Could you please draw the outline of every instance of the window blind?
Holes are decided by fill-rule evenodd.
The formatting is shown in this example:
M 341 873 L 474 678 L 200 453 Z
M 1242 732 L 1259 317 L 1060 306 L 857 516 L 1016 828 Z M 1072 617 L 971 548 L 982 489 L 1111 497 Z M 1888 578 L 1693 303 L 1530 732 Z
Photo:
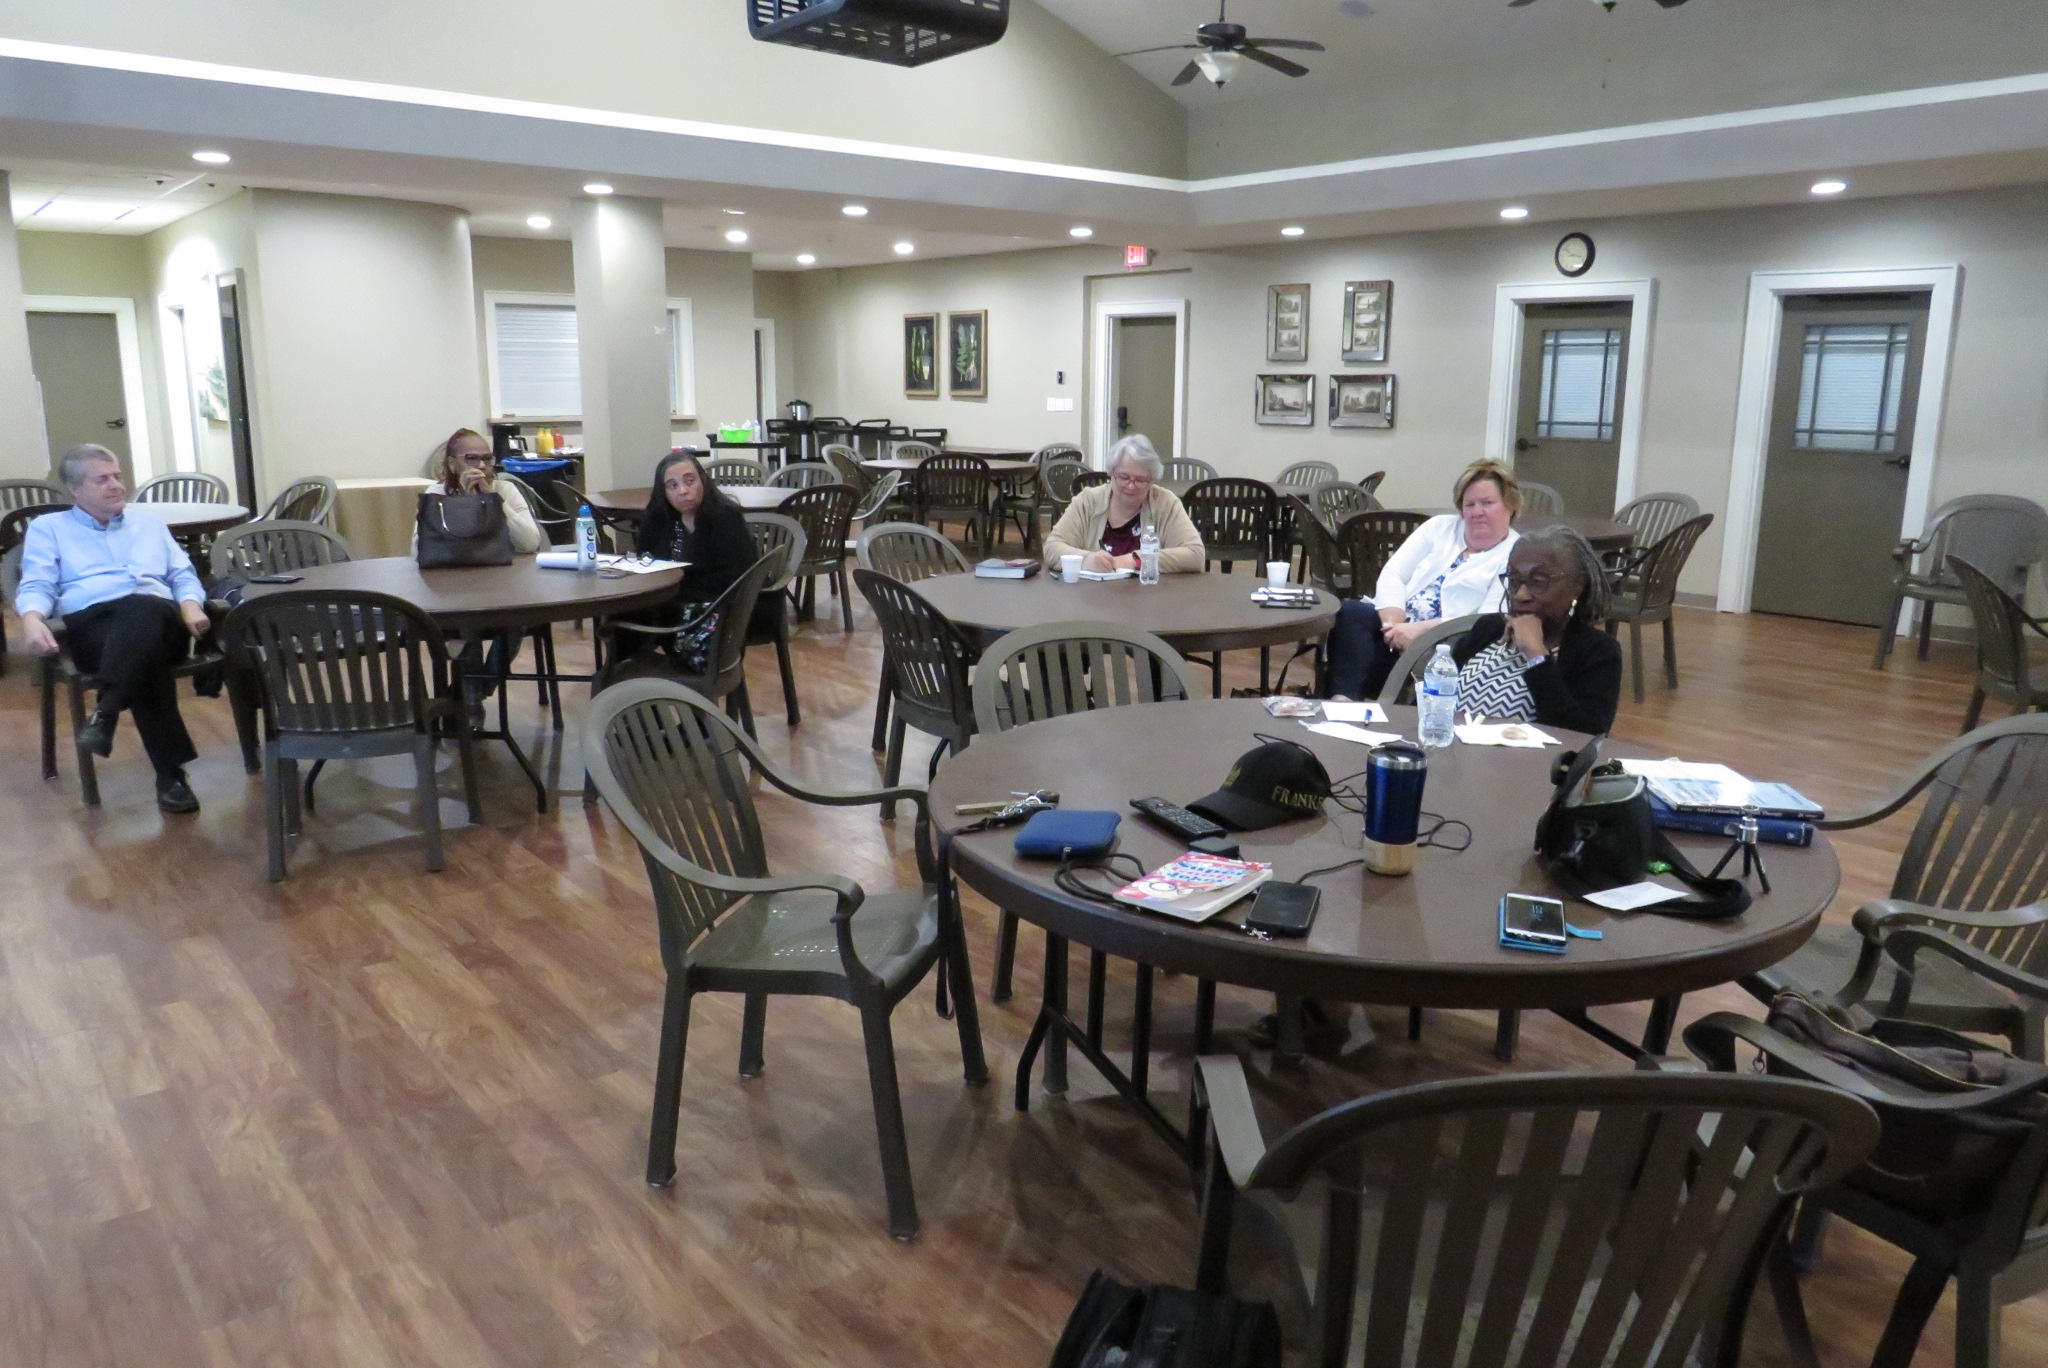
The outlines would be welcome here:
M 570 417 L 580 415 L 582 407 L 576 310 L 573 305 L 498 302 L 494 306 L 499 412 L 513 416 Z
M 1910 325 L 1898 324 L 1815 324 L 1806 326 L 1802 357 L 1801 387 L 1796 412 L 1793 444 L 1805 448 L 1889 452 L 1896 451 L 1907 356 L 1910 348 Z
M 1614 439 L 1622 337 L 1622 329 L 1547 329 L 1542 336 L 1542 381 L 1539 396 L 1537 431 L 1539 437 L 1608 441 Z

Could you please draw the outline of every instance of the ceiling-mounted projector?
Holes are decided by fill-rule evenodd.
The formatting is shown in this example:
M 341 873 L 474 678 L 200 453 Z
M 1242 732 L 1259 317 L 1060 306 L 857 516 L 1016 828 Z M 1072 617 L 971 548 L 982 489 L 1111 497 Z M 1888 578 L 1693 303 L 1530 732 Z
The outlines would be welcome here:
M 758 40 L 911 68 L 991 45 L 1005 35 L 1009 0 L 748 0 L 750 33 Z

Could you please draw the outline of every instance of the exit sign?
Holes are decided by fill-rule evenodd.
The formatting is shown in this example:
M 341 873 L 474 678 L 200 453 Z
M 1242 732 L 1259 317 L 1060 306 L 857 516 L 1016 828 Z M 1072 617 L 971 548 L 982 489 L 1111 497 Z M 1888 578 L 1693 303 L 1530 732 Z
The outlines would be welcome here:
M 1152 248 L 1136 245 L 1126 245 L 1126 269 L 1136 269 L 1150 266 L 1153 261 L 1154 253 Z

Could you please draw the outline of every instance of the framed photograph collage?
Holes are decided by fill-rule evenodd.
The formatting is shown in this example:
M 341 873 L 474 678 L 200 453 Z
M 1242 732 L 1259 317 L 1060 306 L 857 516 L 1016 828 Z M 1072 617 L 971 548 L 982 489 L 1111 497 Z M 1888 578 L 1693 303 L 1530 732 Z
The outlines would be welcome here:
M 1340 356 L 1346 365 L 1376 367 L 1387 364 L 1392 320 L 1393 281 L 1384 279 L 1345 281 L 1339 333 Z M 1392 428 L 1395 414 L 1395 375 L 1378 371 L 1330 375 L 1327 379 L 1327 423 L 1332 428 Z M 1265 326 L 1267 362 L 1306 366 L 1310 356 L 1310 284 L 1279 284 L 1268 287 Z M 1256 376 L 1254 421 L 1265 425 L 1312 426 L 1316 418 L 1317 375 L 1303 372 L 1267 372 Z
M 947 397 L 980 399 L 987 397 L 987 347 L 988 315 L 986 310 L 948 312 L 944 316 L 935 312 L 904 315 L 903 352 L 904 395 L 908 398 L 936 399 L 940 396 L 942 374 Z

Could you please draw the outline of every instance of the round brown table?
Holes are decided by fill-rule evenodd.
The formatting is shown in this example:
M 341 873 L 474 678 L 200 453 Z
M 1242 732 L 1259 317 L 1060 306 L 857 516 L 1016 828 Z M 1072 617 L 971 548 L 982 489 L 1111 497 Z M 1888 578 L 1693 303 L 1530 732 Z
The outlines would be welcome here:
M 1580 533 L 1595 551 L 1604 555 L 1630 549 L 1636 540 L 1635 529 L 1611 518 L 1569 513 L 1546 513 L 1528 510 L 1516 516 L 1513 525 L 1516 531 L 1526 533 L 1548 527 L 1563 525 Z M 1434 517 L 1455 511 L 1445 508 L 1397 510 Z
M 1339 600 L 1322 590 L 1313 609 L 1267 609 L 1250 599 L 1250 591 L 1264 583 L 1262 576 L 1212 573 L 1162 574 L 1159 585 L 1142 585 L 1133 577 L 1115 581 L 1064 583 L 1056 572 L 1045 571 L 1027 580 L 977 578 L 969 572 L 931 577 L 909 586 L 960 626 L 1000 632 L 1076 620 L 1109 620 L 1158 635 L 1183 654 L 1282 645 L 1324 635 L 1335 620 Z
M 1681 994 L 1729 981 L 1783 959 L 1807 939 L 1838 887 L 1839 865 L 1824 834 L 1808 848 L 1767 847 L 1771 886 L 1742 917 L 1719 923 L 1612 911 L 1568 900 L 1568 921 L 1605 932 L 1603 940 L 1572 939 L 1564 956 L 1505 950 L 1498 945 L 1497 900 L 1510 891 L 1561 896 L 1531 851 L 1533 829 L 1550 796 L 1549 768 L 1561 751 L 1460 746 L 1430 752 L 1423 810 L 1469 823 L 1473 841 L 1463 852 L 1423 848 L 1410 877 L 1381 877 L 1355 867 L 1315 877 L 1323 893 L 1314 927 L 1306 939 L 1261 941 L 1218 924 L 1240 922 L 1250 903 L 1242 900 L 1204 925 L 1068 895 L 1054 884 L 1056 862 L 1018 858 L 1011 829 L 957 836 L 950 843 L 950 864 L 970 887 L 1051 935 L 1041 1031 L 1051 1021 L 1047 1087 L 1064 1083 L 1061 1038 L 1076 1044 L 1142 1112 L 1151 1106 L 1066 1017 L 1065 941 L 1197 978 L 1297 996 L 1420 1007 L 1553 1010 L 1620 1049 L 1637 1048 L 1584 1015 L 1590 1005 L 1656 1001 L 1644 1050 L 1661 1053 Z M 1127 807 L 1129 798 L 1154 794 L 1185 804 L 1214 790 L 1257 732 L 1298 741 L 1315 751 L 1335 780 L 1364 769 L 1369 748 L 1270 717 L 1256 700 L 1195 701 L 1110 708 L 981 736 L 942 763 L 929 792 L 933 821 L 949 833 L 974 819 L 955 814 L 955 805 L 1043 787 L 1059 791 L 1063 810 L 1109 810 L 1123 814 L 1117 849 L 1156 869 L 1184 846 Z M 1269 862 L 1282 881 L 1360 857 L 1362 820 L 1332 803 L 1321 817 L 1239 835 L 1243 858 Z M 1672 838 L 1702 868 L 1711 867 L 1726 842 L 1676 833 Z M 1414 709 L 1396 706 L 1385 729 L 1414 736 Z M 1610 755 L 1643 754 L 1640 748 L 1610 742 Z M 1550 727 L 1571 748 L 1584 738 Z
M 147 502 L 134 505 L 163 519 L 174 536 L 182 538 L 206 536 L 249 521 L 250 512 L 240 505 L 198 502 Z
M 521 630 L 562 621 L 596 618 L 658 605 L 672 598 L 683 576 L 681 569 L 608 577 L 540 567 L 532 555 L 517 555 L 508 566 L 452 568 L 421 571 L 412 557 L 390 557 L 356 560 L 305 568 L 294 585 L 247 585 L 245 597 L 251 599 L 288 589 L 365 591 L 390 595 L 413 605 L 445 631 Z M 532 784 L 540 811 L 546 811 L 547 786 L 508 727 L 505 689 L 499 688 L 498 727 L 473 733 L 478 738 L 504 741 Z M 504 679 L 545 680 L 557 687 L 563 682 L 588 682 L 591 676 L 565 675 L 553 669 L 551 649 L 533 673 L 508 673 Z
M 861 468 L 871 474 L 878 475 L 892 471 L 905 473 L 912 472 L 922 463 L 920 459 L 891 457 L 861 461 Z M 1032 461 L 1024 459 L 983 458 L 992 475 L 1005 476 L 1032 469 Z M 944 454 L 974 454 L 950 451 Z

